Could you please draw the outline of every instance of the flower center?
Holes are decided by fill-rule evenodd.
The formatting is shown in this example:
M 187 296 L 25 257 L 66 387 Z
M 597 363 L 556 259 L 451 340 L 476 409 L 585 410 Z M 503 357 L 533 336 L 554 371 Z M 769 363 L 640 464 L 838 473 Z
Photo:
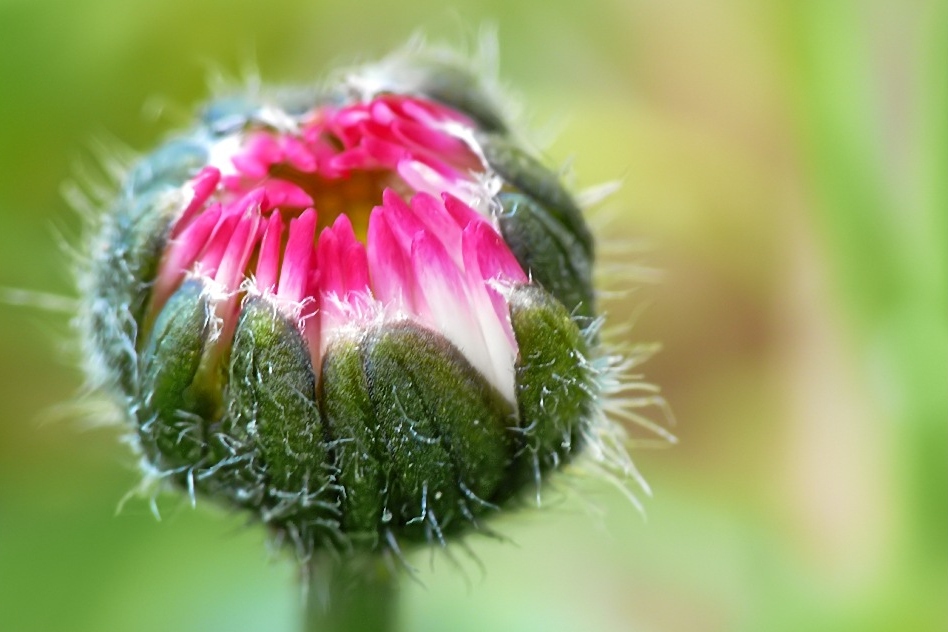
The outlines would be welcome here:
M 404 198 L 410 199 L 412 192 L 402 180 L 385 170 L 355 171 L 343 178 L 326 178 L 317 173 L 303 172 L 286 163 L 273 164 L 269 171 L 270 177 L 295 185 L 314 201 L 314 207 L 318 209 L 316 231 L 318 235 L 331 226 L 342 215 L 347 215 L 357 238 L 363 245 L 367 238 L 369 219 L 372 209 L 381 202 L 383 191 L 388 188 L 394 190 Z M 304 209 L 285 206 L 278 211 L 285 217 L 298 216 Z

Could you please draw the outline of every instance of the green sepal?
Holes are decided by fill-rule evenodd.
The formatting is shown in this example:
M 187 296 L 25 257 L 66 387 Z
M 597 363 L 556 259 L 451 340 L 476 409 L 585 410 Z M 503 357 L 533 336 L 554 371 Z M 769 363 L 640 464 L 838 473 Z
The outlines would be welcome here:
M 588 317 L 595 316 L 594 292 L 592 281 L 592 263 L 583 247 L 574 234 L 552 217 L 547 209 L 528 196 L 518 193 L 501 193 L 497 196 L 503 209 L 498 216 L 499 227 L 504 240 L 525 271 L 558 300 L 571 312 Z
M 144 321 L 151 294 L 152 282 L 157 273 L 172 219 L 170 197 L 153 194 L 137 199 L 121 198 L 108 224 L 104 227 L 102 245 L 96 249 L 90 271 L 89 290 L 91 294 L 89 328 L 97 340 L 96 346 L 104 355 L 104 366 L 108 368 L 113 380 L 128 397 L 139 398 L 136 351 L 141 348 L 145 340 Z
M 521 149 L 508 138 L 497 134 L 481 134 L 477 138 L 489 166 L 501 176 L 508 185 L 531 197 L 549 212 L 552 217 L 568 229 L 580 243 L 586 255 L 586 259 L 591 263 L 594 258 L 594 240 L 586 224 L 579 206 L 560 182 L 558 176 L 533 157 Z
M 143 445 L 155 461 L 168 469 L 195 466 L 203 460 L 207 445 L 207 425 L 204 407 L 205 398 L 197 379 L 203 358 L 211 336 L 212 310 L 201 282 L 195 279 L 186 282 L 172 295 L 159 314 L 141 357 L 140 367 L 144 404 L 139 413 L 140 426 L 139 431 Z
M 318 392 L 323 422 L 332 441 L 331 446 L 337 473 L 337 480 L 343 491 L 342 504 L 342 526 L 350 540 L 357 545 L 374 548 L 377 544 L 386 497 L 388 468 L 386 449 L 379 436 L 378 424 L 369 394 L 363 365 L 361 344 L 358 338 L 340 337 L 330 343 L 324 354 Z
M 387 509 L 397 524 L 405 525 L 407 535 L 430 535 L 462 524 L 458 516 L 470 518 L 488 506 L 505 477 L 514 447 L 509 427 L 514 424 L 513 409 L 446 339 L 432 331 L 407 323 L 379 328 L 366 334 L 364 356 L 365 372 L 380 434 L 388 450 L 390 470 Z
M 240 433 L 249 432 L 262 461 L 270 485 L 277 490 L 291 491 L 306 496 L 329 498 L 331 494 L 328 488 L 331 478 L 326 437 L 316 401 L 316 380 L 306 342 L 294 324 L 282 314 L 274 304 L 264 298 L 252 297 L 244 301 L 236 327 L 231 352 L 227 396 L 232 420 L 224 429 L 239 441 L 247 440 Z
M 556 467 L 576 454 L 580 448 L 594 407 L 595 387 L 592 370 L 587 360 L 587 343 L 580 329 L 562 305 L 548 293 L 539 287 L 527 285 L 514 289 L 509 297 L 511 321 L 519 349 L 519 356 L 516 366 L 516 390 L 525 449 L 518 456 L 520 471 L 532 476 Z

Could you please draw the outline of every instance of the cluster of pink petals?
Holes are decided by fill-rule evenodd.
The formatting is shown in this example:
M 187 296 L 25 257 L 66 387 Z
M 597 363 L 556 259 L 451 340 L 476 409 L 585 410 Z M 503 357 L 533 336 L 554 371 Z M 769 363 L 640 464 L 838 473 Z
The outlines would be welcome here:
M 189 183 L 190 201 L 172 228 L 170 243 L 153 290 L 158 308 L 189 273 L 213 280 L 221 295 L 216 308 L 228 336 L 235 323 L 241 292 L 250 291 L 269 297 L 295 317 L 309 345 L 315 368 L 334 337 L 377 321 L 409 319 L 444 335 L 510 400 L 514 399 L 514 363 L 517 351 L 503 290 L 528 279 L 489 219 L 462 200 L 484 167 L 462 137 L 472 122 L 452 110 L 418 98 L 384 95 L 364 103 L 316 109 L 294 133 L 259 130 L 248 132 L 225 161 L 207 166 Z M 274 175 L 285 169 L 326 182 L 346 179 L 354 172 L 387 173 L 393 186 L 385 188 L 369 216 L 365 244 L 356 235 L 349 217 L 343 214 L 317 234 L 319 203 L 295 182 Z

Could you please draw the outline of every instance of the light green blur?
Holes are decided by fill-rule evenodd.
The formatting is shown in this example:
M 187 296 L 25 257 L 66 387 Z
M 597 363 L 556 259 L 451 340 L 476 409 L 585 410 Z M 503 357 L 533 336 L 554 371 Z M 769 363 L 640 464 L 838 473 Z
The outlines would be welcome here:
M 63 200 L 62 184 L 96 164 L 95 152 L 150 149 L 207 95 L 209 78 L 262 76 L 274 82 L 307 82 L 340 63 L 378 57 L 422 26 L 434 39 L 475 41 L 480 24 L 497 25 L 502 82 L 518 91 L 528 125 L 553 164 L 570 163 L 578 189 L 619 178 L 624 186 L 592 215 L 609 287 L 637 289 L 606 301 L 611 325 L 632 323 L 631 341 L 660 341 L 664 349 L 640 370 L 662 388 L 677 418 L 675 448 L 634 427 L 634 459 L 653 489 L 643 516 L 616 490 L 585 471 L 566 478 L 543 510 L 520 513 L 491 525 L 515 544 L 477 536 L 467 540 L 476 562 L 459 546 L 444 554 L 412 556 L 425 588 L 406 584 L 401 627 L 412 632 L 835 631 L 948 630 L 948 24 L 946 2 L 787 0 L 630 0 L 503 2 L 368 2 L 240 1 L 0 0 L 0 286 L 69 295 L 72 261 L 65 245 L 76 245 L 82 222 Z M 165 496 L 157 523 L 146 501 L 131 499 L 116 516 L 119 501 L 137 482 L 134 463 L 113 429 L 92 429 L 105 415 L 91 404 L 72 405 L 82 384 L 68 314 L 0 304 L 0 631 L 296 631 L 301 611 L 296 572 L 284 555 L 267 553 L 262 533 L 237 516 Z M 0 300 L 17 302 L 23 296 L 0 290 Z

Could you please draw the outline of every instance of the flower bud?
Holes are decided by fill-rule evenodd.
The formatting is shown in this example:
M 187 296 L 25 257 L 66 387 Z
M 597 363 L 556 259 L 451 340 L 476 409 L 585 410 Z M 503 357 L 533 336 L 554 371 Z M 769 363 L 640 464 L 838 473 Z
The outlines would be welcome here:
M 440 59 L 400 57 L 346 76 L 341 86 L 318 96 L 290 92 L 275 100 L 232 97 L 207 105 L 194 129 L 170 141 L 134 167 L 92 244 L 92 262 L 84 286 L 95 376 L 125 402 L 148 471 L 195 494 L 246 510 L 307 553 L 326 547 L 376 550 L 404 540 L 440 540 L 478 523 L 577 454 L 599 416 L 598 342 L 585 327 L 596 318 L 592 278 L 594 245 L 579 208 L 554 174 L 510 140 L 506 122 L 472 74 Z

